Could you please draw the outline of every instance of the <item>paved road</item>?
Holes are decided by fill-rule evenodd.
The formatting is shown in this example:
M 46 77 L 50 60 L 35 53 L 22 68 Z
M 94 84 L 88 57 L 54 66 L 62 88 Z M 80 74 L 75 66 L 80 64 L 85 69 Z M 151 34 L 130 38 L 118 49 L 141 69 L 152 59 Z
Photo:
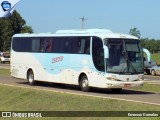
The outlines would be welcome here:
M 149 84 L 160 84 L 160 76 L 158 74 L 157 76 L 145 75 L 144 79 L 145 77 L 145 81 L 143 81 Z
M 63 85 L 44 83 L 40 83 L 35 86 L 31 86 L 24 80 L 13 78 L 9 76 L 0 76 L 0 84 L 4 84 L 9 86 L 26 87 L 24 88 L 39 89 L 49 91 L 59 92 L 72 94 L 88 96 L 91 96 L 104 98 L 115 99 L 129 101 L 139 102 L 149 104 L 156 105 L 160 105 L 160 93 L 144 92 L 140 91 L 128 90 L 123 90 L 121 94 L 114 94 L 108 90 L 100 89 L 95 89 L 91 92 L 84 92 L 80 91 L 78 87 L 73 86 Z
M 5 63 L 5 64 L 0 63 L 0 68 L 6 69 L 10 69 L 10 64 L 9 63 Z

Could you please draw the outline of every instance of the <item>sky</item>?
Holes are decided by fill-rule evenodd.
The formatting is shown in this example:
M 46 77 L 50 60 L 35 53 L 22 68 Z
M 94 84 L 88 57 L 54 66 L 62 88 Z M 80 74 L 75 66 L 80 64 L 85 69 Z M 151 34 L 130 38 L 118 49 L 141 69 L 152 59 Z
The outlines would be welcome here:
M 28 25 L 32 27 L 35 33 L 56 32 L 57 30 L 70 29 L 81 29 L 82 23 L 81 19 L 83 16 L 88 20 L 85 20 L 84 27 L 86 29 L 99 28 L 108 29 L 116 33 L 122 33 L 129 34 L 130 29 L 135 27 L 139 30 L 141 34 L 141 38 L 160 39 L 160 0 L 22 0 L 17 4 L 16 9 L 21 15 L 25 20 Z

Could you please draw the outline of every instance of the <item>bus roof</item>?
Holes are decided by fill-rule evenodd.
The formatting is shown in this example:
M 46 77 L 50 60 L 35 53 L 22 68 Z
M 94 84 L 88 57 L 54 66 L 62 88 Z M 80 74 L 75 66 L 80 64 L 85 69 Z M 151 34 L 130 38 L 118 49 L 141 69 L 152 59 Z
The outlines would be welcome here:
M 86 29 L 84 30 L 59 30 L 54 33 L 36 33 L 38 34 L 34 33 L 31 34 L 27 33 L 20 34 L 16 34 L 12 37 L 52 37 L 56 36 L 54 37 L 61 36 L 96 36 L 102 38 L 102 39 L 107 38 L 119 38 L 138 39 L 137 37 L 130 35 L 126 34 L 114 33 L 110 30 L 106 29 Z
M 108 33 L 112 33 L 112 31 L 107 29 L 86 29 L 84 30 L 59 30 L 55 33 L 58 34 L 96 34 L 100 33 L 100 34 L 104 33 L 104 34 Z

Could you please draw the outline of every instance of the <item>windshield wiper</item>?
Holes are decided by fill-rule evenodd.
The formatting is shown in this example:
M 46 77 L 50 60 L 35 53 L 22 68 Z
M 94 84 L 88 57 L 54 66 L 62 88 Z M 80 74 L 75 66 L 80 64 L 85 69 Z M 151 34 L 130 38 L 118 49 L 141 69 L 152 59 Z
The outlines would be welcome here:
M 131 65 L 135 73 L 138 74 L 137 70 L 135 68 L 129 59 L 128 60 L 129 64 Z
M 127 73 L 129 73 L 130 66 L 130 64 L 132 68 L 137 75 L 138 73 L 137 71 L 129 59 L 128 54 L 126 49 L 126 45 L 124 40 L 123 39 L 123 44 L 124 56 L 127 66 Z M 123 68 L 125 64 L 124 62 L 123 65 L 120 71 L 119 72 L 119 74 L 123 73 L 124 72 L 126 68 L 124 70 L 123 69 Z M 123 72 L 121 72 L 122 70 L 123 70 Z
M 129 68 L 130 70 L 129 66 L 131 66 L 135 73 L 138 74 L 137 70 L 135 68 L 129 59 L 127 57 L 126 63 L 124 63 L 123 64 L 123 65 L 120 70 L 118 74 L 120 74 L 124 73 L 124 72 L 126 68 L 124 70 L 124 68 L 125 64 L 127 64 L 127 66 L 126 67 L 128 68 L 127 73 L 129 73 Z M 122 70 L 123 70 L 123 71 L 122 72 Z M 128 64 L 127 63 L 128 62 Z

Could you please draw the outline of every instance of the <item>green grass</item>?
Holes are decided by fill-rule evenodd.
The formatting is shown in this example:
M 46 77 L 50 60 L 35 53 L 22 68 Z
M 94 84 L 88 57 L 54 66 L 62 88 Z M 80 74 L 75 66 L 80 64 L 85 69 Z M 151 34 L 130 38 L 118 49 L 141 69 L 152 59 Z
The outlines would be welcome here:
M 49 92 L 41 90 L 37 90 L 22 88 L 11 87 L 0 85 L 0 111 L 158 111 L 160 110 L 160 106 L 151 105 L 139 103 L 130 102 L 115 100 L 100 98 L 89 97 L 83 96 L 73 95 L 62 93 Z M 119 120 L 139 120 L 143 118 L 134 118 L 136 117 L 129 118 L 125 117 L 127 118 L 122 117 L 124 118 L 118 118 L 118 119 Z M 105 120 L 107 118 L 86 118 L 84 119 L 93 120 L 103 119 Z M 66 119 L 70 120 L 71 119 L 82 120 L 85 118 L 78 118 L 74 117 L 76 118 L 65 118 Z M 52 120 L 53 118 L 42 118 L 42 120 Z M 153 118 L 144 118 L 142 119 L 145 120 L 153 120 Z M 113 117 L 114 118 L 108 118 L 112 120 L 117 120 L 117 118 Z M 64 118 L 56 118 L 54 119 L 58 119 L 63 120 Z M 158 120 L 158 117 L 154 119 Z M 41 118 L 39 118 L 35 120 L 38 120 Z M 34 120 L 36 119 L 34 117 L 33 120 Z
M 48 92 L 41 90 L 29 89 L 4 86 L 0 85 L 0 111 L 5 110 L 15 110 L 13 111 L 20 110 L 31 111 L 29 110 L 37 111 L 35 110 L 42 111 L 47 111 L 45 110 L 54 111 L 63 111 L 61 110 L 68 111 L 82 111 L 80 110 L 87 111 L 108 111 L 106 110 L 113 111 L 121 111 L 144 110 L 160 110 L 160 106 L 156 106 L 144 104 L 128 102 L 99 98 L 89 97 L 74 95 L 59 93 L 52 92 Z
M 151 54 L 151 60 L 159 62 L 157 63 L 160 64 L 160 54 L 158 53 L 156 54 Z
M 8 69 L 4 69 L 0 68 L 0 75 L 10 75 L 10 70 Z
M 156 54 L 151 54 L 151 61 L 157 61 L 159 65 L 160 63 L 160 53 L 154 53 Z M 145 58 L 147 58 L 147 56 L 148 55 L 144 54 Z
M 146 91 L 151 92 L 159 92 L 160 94 L 160 84 L 154 84 L 144 83 L 144 86 L 140 88 L 134 88 L 134 90 Z

